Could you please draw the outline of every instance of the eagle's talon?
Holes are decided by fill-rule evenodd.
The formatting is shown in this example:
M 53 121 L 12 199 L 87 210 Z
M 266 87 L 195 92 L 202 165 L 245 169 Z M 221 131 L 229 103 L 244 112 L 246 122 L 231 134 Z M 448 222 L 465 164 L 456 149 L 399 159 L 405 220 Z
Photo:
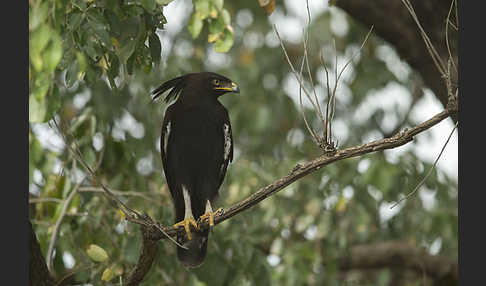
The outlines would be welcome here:
M 220 208 L 213 212 L 211 211 L 207 212 L 199 217 L 198 221 L 200 222 L 204 221 L 204 219 L 208 218 L 209 223 L 209 227 L 211 231 L 214 225 L 214 217 L 215 215 L 219 215 L 224 213 L 224 210 L 221 208 Z
M 192 216 L 191 218 L 187 218 L 173 225 L 174 228 L 179 228 L 177 227 L 183 226 L 186 232 L 187 236 L 189 240 L 192 240 L 190 228 L 190 224 L 191 225 L 197 230 L 199 229 L 198 225 Z

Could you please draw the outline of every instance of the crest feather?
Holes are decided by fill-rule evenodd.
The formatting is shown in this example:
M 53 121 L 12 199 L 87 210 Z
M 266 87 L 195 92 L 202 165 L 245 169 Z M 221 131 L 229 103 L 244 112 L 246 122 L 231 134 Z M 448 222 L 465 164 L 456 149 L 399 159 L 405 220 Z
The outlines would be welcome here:
M 154 100 L 161 95 L 167 91 L 171 89 L 172 89 L 169 93 L 165 98 L 164 101 L 167 103 L 171 100 L 177 97 L 184 86 L 184 82 L 185 76 L 181 76 L 172 79 L 165 82 L 160 86 L 156 89 L 151 92 L 153 96 L 152 100 Z

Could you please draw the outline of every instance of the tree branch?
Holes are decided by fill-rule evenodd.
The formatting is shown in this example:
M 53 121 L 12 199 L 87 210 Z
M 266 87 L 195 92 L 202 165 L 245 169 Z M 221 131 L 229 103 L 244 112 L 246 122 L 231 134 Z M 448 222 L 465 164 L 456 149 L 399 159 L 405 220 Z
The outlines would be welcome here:
M 69 196 L 64 200 L 64 204 L 62 208 L 61 212 L 54 226 L 47 252 L 46 259 L 47 266 L 49 270 L 49 271 L 53 272 L 52 261 L 52 256 L 57 238 L 57 234 L 60 226 L 65 216 L 69 206 L 72 200 L 76 194 L 81 182 L 74 187 Z
M 305 164 L 299 164 L 287 175 L 260 189 L 245 199 L 237 203 L 225 210 L 223 214 L 216 215 L 213 223 L 218 224 L 250 208 L 288 186 L 294 182 L 316 171 L 329 164 L 349 158 L 356 157 L 373 152 L 391 149 L 404 145 L 413 140 L 413 137 L 427 130 L 453 114 L 457 114 L 457 105 L 454 105 L 415 127 L 398 133 L 391 137 L 375 141 L 365 144 L 336 151 L 334 155 L 323 155 Z M 178 233 L 185 233 L 183 228 L 176 229 L 170 226 L 162 227 L 166 235 L 174 236 Z M 151 232 L 150 237 L 155 240 L 164 238 L 161 232 L 155 229 Z M 208 226 L 208 221 L 202 221 L 199 228 L 204 231 Z
M 54 285 L 54 280 L 49 271 L 41 250 L 40 246 L 30 220 L 29 221 L 29 266 L 28 264 L 29 272 L 29 286 L 49 286 Z
M 159 231 L 145 226 L 141 226 L 142 238 L 143 238 L 142 247 L 140 253 L 139 259 L 134 269 L 130 275 L 127 280 L 123 285 L 132 286 L 138 285 L 143 279 L 150 269 L 156 256 L 158 248 L 158 241 L 151 239 L 150 235 L 149 235 L 151 231 Z
M 381 268 L 386 267 L 397 268 L 401 269 L 406 268 L 413 270 L 418 273 L 429 276 L 437 282 L 433 285 L 457 285 L 458 281 L 458 264 L 447 257 L 436 255 L 431 255 L 424 250 L 416 247 L 406 242 L 396 241 L 390 241 L 388 242 L 380 242 L 372 244 L 358 245 L 351 248 L 348 255 L 339 258 L 339 266 L 341 270 Z

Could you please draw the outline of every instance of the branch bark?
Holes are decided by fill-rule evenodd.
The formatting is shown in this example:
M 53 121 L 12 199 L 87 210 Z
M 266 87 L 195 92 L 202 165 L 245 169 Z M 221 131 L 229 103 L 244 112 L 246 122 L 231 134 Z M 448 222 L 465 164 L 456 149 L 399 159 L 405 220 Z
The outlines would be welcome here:
M 44 258 L 39 244 L 31 223 L 29 219 L 29 266 L 29 286 L 50 286 L 55 284 L 54 278 L 51 276 Z
M 158 248 L 158 240 L 153 240 L 150 236 L 150 232 L 156 230 L 150 230 L 150 228 L 145 226 L 141 226 L 141 229 L 143 241 L 142 247 L 140 253 L 139 259 L 134 269 L 128 278 L 125 285 L 130 286 L 135 286 L 140 284 L 150 269 L 156 256 Z
M 362 269 L 381 268 L 386 267 L 403 269 L 406 268 L 414 271 L 421 275 L 421 274 L 429 276 L 435 281 L 434 285 L 458 285 L 458 264 L 447 257 L 438 255 L 432 256 L 423 249 L 418 248 L 406 242 L 398 241 L 390 241 L 388 242 L 380 242 L 372 244 L 358 245 L 351 248 L 348 255 L 339 259 L 339 266 L 341 270 Z

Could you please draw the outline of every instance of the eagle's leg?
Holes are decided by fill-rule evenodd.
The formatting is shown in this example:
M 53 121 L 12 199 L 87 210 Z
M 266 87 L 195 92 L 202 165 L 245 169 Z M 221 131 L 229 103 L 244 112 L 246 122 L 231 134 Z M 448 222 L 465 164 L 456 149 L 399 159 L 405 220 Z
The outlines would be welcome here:
M 214 224 L 214 216 L 219 213 L 224 211 L 222 210 L 224 209 L 220 208 L 213 212 L 212 209 L 211 205 L 209 200 L 207 200 L 205 212 L 206 213 L 201 216 L 200 215 L 199 221 L 203 221 L 204 219 L 209 218 L 209 226 L 212 231 Z
M 192 239 L 190 229 L 190 225 L 192 225 L 195 229 L 199 229 L 198 228 L 197 224 L 192 214 L 191 201 L 189 194 L 185 186 L 182 186 L 184 200 L 185 212 L 184 220 L 177 223 L 172 227 L 177 228 L 180 226 L 183 226 L 186 232 L 188 239 L 190 240 Z

